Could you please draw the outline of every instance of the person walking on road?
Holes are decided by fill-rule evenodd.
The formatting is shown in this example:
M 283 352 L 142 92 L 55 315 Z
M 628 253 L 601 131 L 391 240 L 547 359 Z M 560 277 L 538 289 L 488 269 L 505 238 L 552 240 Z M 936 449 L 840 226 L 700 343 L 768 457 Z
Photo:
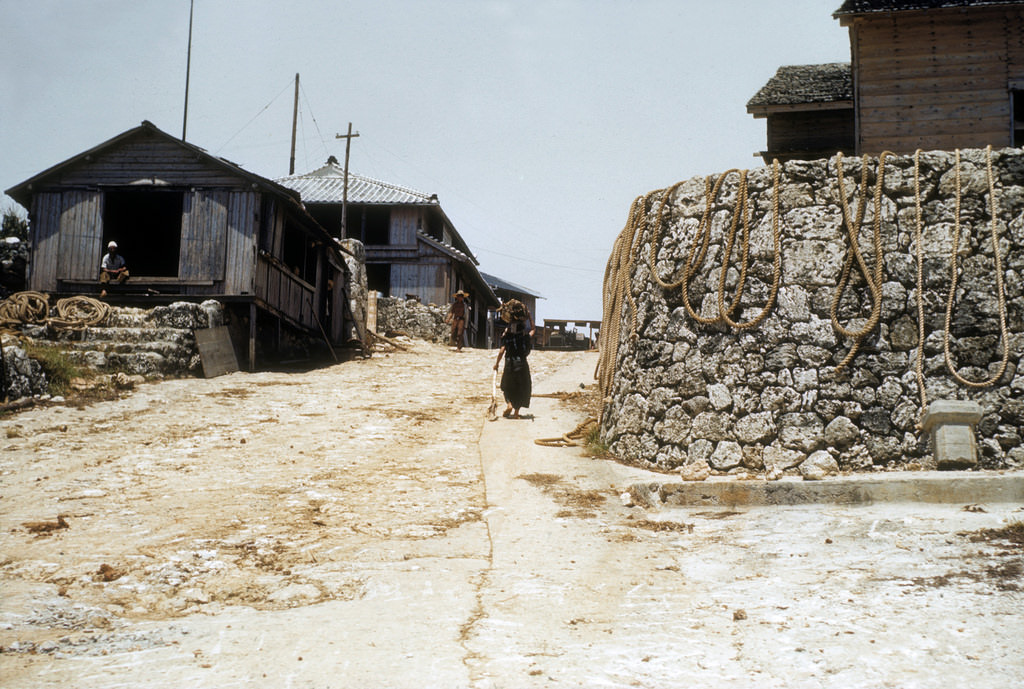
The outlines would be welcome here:
M 527 358 L 530 351 L 530 330 L 527 323 L 528 315 L 525 305 L 513 298 L 503 303 L 499 310 L 500 317 L 508 324 L 501 337 L 501 344 L 493 370 L 498 370 L 501 359 L 505 357 L 505 364 L 501 379 L 501 386 L 507 406 L 503 414 L 505 418 L 520 419 L 520 409 L 529 407 L 532 389 L 532 383 Z
M 464 334 L 468 317 L 469 305 L 465 300 L 470 295 L 462 290 L 458 290 L 453 296 L 455 300 L 451 305 L 445 321 L 451 325 L 450 339 L 450 343 L 454 343 L 457 351 L 461 351 L 463 346 Z

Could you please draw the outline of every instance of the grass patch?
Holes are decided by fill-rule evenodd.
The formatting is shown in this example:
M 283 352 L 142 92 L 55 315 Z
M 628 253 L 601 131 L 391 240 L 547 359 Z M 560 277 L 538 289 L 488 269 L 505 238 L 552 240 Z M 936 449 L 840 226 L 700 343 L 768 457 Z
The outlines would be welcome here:
M 30 343 L 25 348 L 27 356 L 35 360 L 39 363 L 47 377 L 48 392 L 52 395 L 65 395 L 70 391 L 72 378 L 90 377 L 88 370 L 76 365 L 69 357 L 67 352 L 57 347 L 35 343 Z
M 599 425 L 595 423 L 588 428 L 584 438 L 584 455 L 592 457 L 605 457 L 609 455 L 609 447 L 602 437 Z

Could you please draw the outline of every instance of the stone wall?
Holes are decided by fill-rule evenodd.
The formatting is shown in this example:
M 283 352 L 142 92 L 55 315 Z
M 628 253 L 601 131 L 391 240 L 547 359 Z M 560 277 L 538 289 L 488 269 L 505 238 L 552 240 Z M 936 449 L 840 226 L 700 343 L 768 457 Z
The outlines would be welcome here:
M 379 333 L 386 335 L 390 333 L 403 333 L 409 336 L 439 343 L 447 343 L 450 338 L 450 326 L 444 322 L 448 309 L 448 305 L 440 306 L 432 304 L 426 305 L 417 301 L 394 297 L 382 297 L 377 300 L 377 329 Z
M 702 325 L 686 313 L 680 288 L 666 289 L 653 282 L 648 256 L 661 210 L 662 192 L 647 194 L 643 223 L 636 234 L 627 288 L 637 311 L 623 307 L 615 370 L 602 421 L 602 434 L 615 454 L 653 468 L 674 469 L 699 477 L 710 472 L 763 472 L 770 477 L 824 463 L 846 471 L 933 465 L 927 441 L 916 429 L 922 407 L 914 370 L 917 354 L 916 221 L 913 155 L 887 159 L 881 198 L 882 285 L 880 322 L 863 342 L 848 368 L 836 370 L 853 343 L 834 328 L 829 312 L 849 247 L 837 186 L 836 159 L 783 164 L 780 183 L 781 280 L 777 298 L 766 319 L 753 329 L 741 330 L 722 324 Z M 924 373 L 927 399 L 971 399 L 985 410 L 978 428 L 982 468 L 1000 468 L 1024 464 L 1024 374 L 1019 374 L 1024 340 L 1024 150 L 1010 149 L 992 152 L 1010 349 L 1009 366 L 997 383 L 981 390 L 959 385 L 947 371 L 943 351 L 945 306 L 949 285 L 957 184 L 954 152 L 922 153 L 919 185 L 923 220 Z M 991 235 L 986 151 L 962 151 L 960 273 L 951 330 L 951 352 L 963 376 L 979 381 L 998 368 L 1002 351 Z M 773 275 L 772 168 L 749 171 L 750 267 L 734 321 L 753 318 L 769 300 Z M 681 184 L 666 202 L 657 250 L 657 269 L 665 283 L 679 279 L 705 208 L 705 179 L 696 177 Z M 713 317 L 719 313 L 718 290 L 725 242 L 739 185 L 736 173 L 728 177 L 713 205 L 710 241 L 705 261 L 695 269 L 688 296 L 699 315 Z M 871 296 L 857 267 L 838 309 L 839 323 L 852 330 L 865 322 L 871 311 Z M 879 159 L 868 157 L 867 208 L 859 238 L 869 273 L 876 262 L 872 243 L 873 193 Z M 856 213 L 862 159 L 841 159 L 851 214 Z M 738 239 L 726 275 L 725 304 L 729 303 L 739 282 Z

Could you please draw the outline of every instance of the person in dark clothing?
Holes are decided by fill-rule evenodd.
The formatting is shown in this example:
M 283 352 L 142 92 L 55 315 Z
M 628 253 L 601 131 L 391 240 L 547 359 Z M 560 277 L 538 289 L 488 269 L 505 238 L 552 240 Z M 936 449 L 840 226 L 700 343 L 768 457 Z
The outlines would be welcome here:
M 507 324 L 504 332 L 501 337 L 501 344 L 494 367 L 496 372 L 502 359 L 505 358 L 505 364 L 501 379 L 501 387 L 506 401 L 507 407 L 503 414 L 505 418 L 520 418 L 520 409 L 529 407 L 532 385 L 527 357 L 531 349 L 531 334 L 533 330 L 529 328 L 527 308 L 518 300 L 510 299 L 503 304 L 499 310 L 501 317 Z

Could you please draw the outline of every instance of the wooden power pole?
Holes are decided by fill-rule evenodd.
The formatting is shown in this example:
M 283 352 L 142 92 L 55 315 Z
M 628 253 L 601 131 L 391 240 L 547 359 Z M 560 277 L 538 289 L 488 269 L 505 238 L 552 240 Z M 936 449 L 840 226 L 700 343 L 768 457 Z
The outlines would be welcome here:
M 336 138 L 340 139 L 342 138 L 346 139 L 346 147 L 344 169 L 343 198 L 341 222 L 341 238 L 347 238 L 347 201 L 348 179 L 350 148 L 352 138 L 360 136 L 358 132 L 352 133 L 352 123 L 348 123 L 348 131 L 347 135 L 337 134 Z
M 295 86 L 293 110 L 293 120 L 291 136 L 290 165 L 289 163 L 289 175 L 294 174 L 295 164 L 296 135 L 297 125 L 298 106 L 299 96 L 299 73 L 295 74 Z

